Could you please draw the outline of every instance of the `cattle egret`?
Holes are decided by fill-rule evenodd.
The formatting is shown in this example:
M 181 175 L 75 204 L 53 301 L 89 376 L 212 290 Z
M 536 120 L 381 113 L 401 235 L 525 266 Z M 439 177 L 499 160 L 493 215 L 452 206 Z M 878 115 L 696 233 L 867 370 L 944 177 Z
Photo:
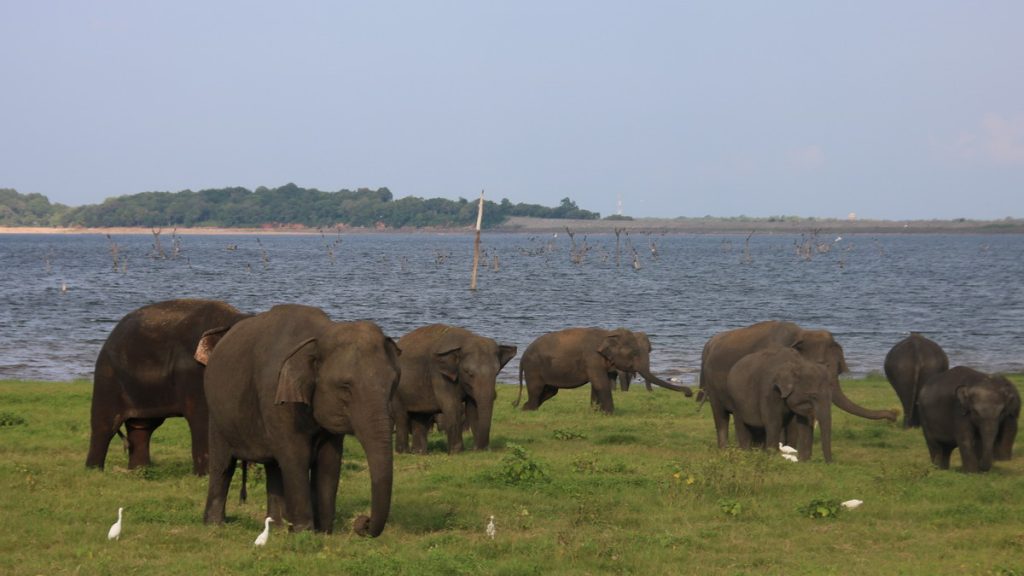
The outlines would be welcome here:
M 123 507 L 119 507 L 118 512 L 118 519 L 110 528 L 108 532 L 108 540 L 119 540 L 122 528 L 122 517 Z
M 798 457 L 792 454 L 782 454 L 782 457 L 791 462 L 798 462 Z
M 496 533 L 496 527 L 494 521 L 494 515 L 489 515 L 489 521 L 486 527 L 486 533 L 490 539 L 494 540 Z
M 856 499 L 850 499 L 852 500 L 845 501 L 841 503 L 841 507 L 842 506 L 847 509 L 854 509 L 860 506 L 864 501 Z
M 798 450 L 788 445 L 783 445 L 780 441 L 779 446 L 779 450 L 784 454 L 797 454 Z
M 269 515 L 265 520 L 265 527 L 263 531 L 258 535 L 254 542 L 254 546 L 263 546 L 267 543 L 269 536 L 270 527 L 270 523 L 274 521 Z

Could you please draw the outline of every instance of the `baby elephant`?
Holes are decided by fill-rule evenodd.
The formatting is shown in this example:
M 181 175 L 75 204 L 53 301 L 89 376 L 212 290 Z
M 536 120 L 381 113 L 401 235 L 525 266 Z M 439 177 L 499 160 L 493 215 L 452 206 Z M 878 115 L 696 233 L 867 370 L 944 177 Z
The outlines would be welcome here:
M 924 435 L 933 463 L 943 469 L 948 469 L 952 450 L 959 447 L 964 472 L 984 472 L 991 469 L 993 460 L 1007 460 L 1011 457 L 1021 406 L 1020 394 L 1014 385 L 1002 375 L 989 375 L 967 367 L 958 366 L 930 378 L 922 388 L 918 398 L 918 410 Z
M 728 373 L 722 401 L 724 410 L 734 416 L 737 441 L 741 448 L 750 449 L 754 440 L 763 440 L 765 450 L 777 450 L 784 430 L 795 417 L 799 436 L 797 443 L 799 460 L 808 460 L 810 456 L 815 417 L 820 423 L 821 443 L 825 461 L 831 462 L 831 412 L 833 377 L 824 365 L 806 360 L 796 349 L 785 347 L 775 347 L 746 355 L 735 364 Z

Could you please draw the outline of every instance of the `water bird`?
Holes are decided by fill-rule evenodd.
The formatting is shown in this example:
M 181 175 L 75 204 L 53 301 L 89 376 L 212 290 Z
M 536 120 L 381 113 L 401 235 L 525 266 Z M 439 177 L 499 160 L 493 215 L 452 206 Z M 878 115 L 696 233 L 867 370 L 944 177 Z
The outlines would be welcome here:
M 779 450 L 784 454 L 797 454 L 798 450 L 788 445 L 783 445 L 780 441 L 779 446 Z
M 792 454 L 782 454 L 782 457 L 791 462 L 797 462 L 799 461 L 798 457 Z
M 490 539 L 494 540 L 496 533 L 496 527 L 494 521 L 494 515 L 489 515 L 489 521 L 486 527 L 486 533 Z
M 116 522 L 111 526 L 108 532 L 108 540 L 119 540 L 120 535 L 122 530 L 122 519 L 123 507 L 118 507 L 118 518 Z
M 267 543 L 269 536 L 270 528 L 270 524 L 274 520 L 269 516 L 265 518 L 265 527 L 263 531 L 258 535 L 254 541 L 253 546 L 263 546 Z
M 68 290 L 68 288 L 65 282 L 62 281 L 61 285 L 60 290 L 62 294 L 67 292 Z
M 847 509 L 854 509 L 860 506 L 864 501 L 857 499 L 851 499 L 841 503 L 841 506 Z

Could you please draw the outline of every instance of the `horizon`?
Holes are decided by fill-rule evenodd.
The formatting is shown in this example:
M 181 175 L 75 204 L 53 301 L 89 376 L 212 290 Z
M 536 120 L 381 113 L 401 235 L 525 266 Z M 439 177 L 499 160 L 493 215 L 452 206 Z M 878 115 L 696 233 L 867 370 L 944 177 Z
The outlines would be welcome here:
M 402 1 L 354 7 L 318 1 L 295 6 L 244 2 L 140 5 L 122 0 L 96 5 L 65 1 L 55 3 L 10 3 L 0 7 L 0 58 L 8 88 L 0 93 L 0 185 L 73 207 L 146 191 L 276 187 L 291 182 L 322 190 L 388 187 L 397 199 L 407 196 L 474 199 L 483 188 L 488 199 L 554 206 L 565 196 L 605 217 L 620 212 L 633 218 L 774 216 L 882 220 L 998 220 L 1024 217 L 1024 77 L 1016 73 L 1024 44 L 1016 23 L 1024 21 L 1024 4 L 1002 1 L 973 5 L 937 5 L 920 0 L 897 4 L 689 5 L 651 1 L 627 6 L 592 2 L 426 5 Z

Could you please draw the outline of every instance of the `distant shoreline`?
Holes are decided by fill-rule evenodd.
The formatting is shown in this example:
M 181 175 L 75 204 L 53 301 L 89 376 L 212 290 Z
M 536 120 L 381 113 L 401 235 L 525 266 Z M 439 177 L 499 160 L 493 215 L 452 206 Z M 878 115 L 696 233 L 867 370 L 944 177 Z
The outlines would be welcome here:
M 485 232 L 518 233 L 558 233 L 568 229 L 575 233 L 613 233 L 617 230 L 645 233 L 739 234 L 760 233 L 804 233 L 808 232 L 841 233 L 947 233 L 1012 234 L 1024 233 L 1024 219 L 1008 219 L 987 221 L 975 220 L 909 220 L 901 221 L 873 220 L 704 218 L 638 218 L 630 220 L 578 220 L 514 217 L 498 227 L 485 229 Z M 105 227 L 101 228 L 24 226 L 12 227 L 0 226 L 0 234 L 37 234 L 70 235 L 76 234 L 151 235 L 158 230 L 161 234 L 200 235 L 295 235 L 400 233 L 443 234 L 471 233 L 473 228 L 367 228 L 343 226 L 318 228 L 287 226 L 259 228 L 186 227 Z

